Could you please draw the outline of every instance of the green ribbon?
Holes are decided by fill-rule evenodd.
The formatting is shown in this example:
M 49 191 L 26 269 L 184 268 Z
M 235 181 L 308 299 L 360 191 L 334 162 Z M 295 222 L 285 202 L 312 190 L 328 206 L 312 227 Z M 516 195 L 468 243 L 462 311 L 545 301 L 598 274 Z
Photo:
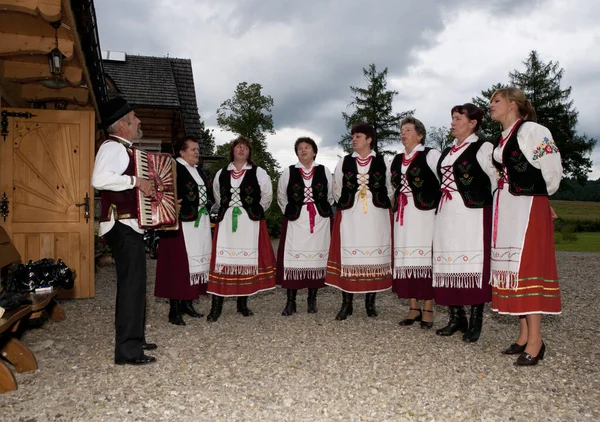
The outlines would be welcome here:
M 235 206 L 232 211 L 232 232 L 236 232 L 238 227 L 238 216 L 242 214 L 242 212 L 240 208 L 236 206 Z
M 205 205 L 204 205 L 199 209 L 197 218 L 194 223 L 194 227 L 198 227 L 201 219 L 202 214 L 203 215 L 208 215 L 208 211 Z

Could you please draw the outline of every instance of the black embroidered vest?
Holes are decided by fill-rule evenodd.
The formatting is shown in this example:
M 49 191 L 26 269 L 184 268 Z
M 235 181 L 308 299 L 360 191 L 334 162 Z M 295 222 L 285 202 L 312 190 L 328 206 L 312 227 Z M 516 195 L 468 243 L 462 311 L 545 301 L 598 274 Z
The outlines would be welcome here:
M 240 188 L 240 198 L 242 203 L 242 207 L 246 210 L 250 219 L 254 221 L 258 221 L 264 219 L 264 210 L 260 204 L 261 192 L 257 177 L 257 166 L 252 164 L 252 168 L 246 171 L 239 188 Z M 230 202 L 232 197 L 231 188 L 231 177 L 230 172 L 226 167 L 222 169 L 219 179 L 220 191 L 221 198 L 220 201 L 220 207 L 218 215 L 218 221 L 221 222 L 226 211 L 230 206 Z
M 185 166 L 177 161 L 177 188 L 178 198 L 181 199 L 179 215 L 179 220 L 185 222 L 197 220 L 200 200 L 198 184 Z M 207 190 L 207 200 L 209 197 L 209 186 L 208 181 L 202 170 L 198 167 L 197 169 L 200 176 L 204 183 Z
M 528 162 L 518 144 L 517 135 L 520 128 L 524 121 L 515 124 L 515 127 L 502 152 L 502 160 L 505 167 L 494 159 L 493 163 L 502 176 L 506 171 L 508 174 L 508 185 L 510 193 L 517 196 L 521 195 L 528 196 L 548 196 L 546 183 L 542 175 L 541 170 L 536 168 Z
M 293 221 L 298 219 L 300 215 L 302 207 L 305 201 L 305 186 L 300 169 L 293 165 L 289 166 L 289 180 L 287 188 L 287 193 L 288 203 L 285 209 L 284 215 L 288 220 Z M 311 185 L 314 204 L 319 214 L 323 217 L 330 217 L 333 215 L 331 206 L 328 201 L 328 183 L 325 172 L 325 167 L 319 164 L 315 169 L 313 176 Z
M 101 202 L 101 209 L 100 222 L 111 221 L 111 215 L 114 215 L 114 220 L 125 219 L 137 219 L 138 214 L 137 209 L 137 199 L 136 188 L 120 191 L 100 190 Z M 135 148 L 116 138 L 109 138 L 106 142 L 118 142 L 125 147 L 129 156 L 129 163 L 123 175 L 131 176 L 135 176 L 134 161 L 133 155 Z
M 491 183 L 489 177 L 481 167 L 476 156 L 484 141 L 479 140 L 470 144 L 455 161 L 453 165 L 453 172 L 458 191 L 462 198 L 465 206 L 468 208 L 482 208 L 492 205 L 492 200 Z M 451 151 L 451 147 L 447 147 L 442 153 L 437 168 L 439 178 L 443 181 L 441 169 L 441 165 L 444 159 Z
M 369 179 L 367 185 L 372 195 L 372 202 L 377 208 L 391 209 L 391 203 L 387 193 L 386 178 L 386 164 L 384 158 L 381 154 L 377 153 L 372 160 L 368 173 Z M 342 189 L 340 198 L 338 201 L 338 208 L 342 210 L 349 209 L 354 205 L 355 195 L 357 193 L 359 185 L 358 180 L 358 167 L 355 159 L 351 154 L 344 157 L 342 167 Z
M 441 196 L 440 185 L 436 176 L 429 166 L 426 158 L 431 149 L 425 146 L 425 150 L 417 152 L 407 169 L 406 174 L 406 178 L 413 195 L 415 207 L 420 210 L 429 210 L 437 208 Z M 396 212 L 398 208 L 398 197 L 402 187 L 402 174 L 401 170 L 402 166 L 403 153 L 394 156 L 391 166 L 391 181 L 395 191 L 393 201 L 393 211 Z

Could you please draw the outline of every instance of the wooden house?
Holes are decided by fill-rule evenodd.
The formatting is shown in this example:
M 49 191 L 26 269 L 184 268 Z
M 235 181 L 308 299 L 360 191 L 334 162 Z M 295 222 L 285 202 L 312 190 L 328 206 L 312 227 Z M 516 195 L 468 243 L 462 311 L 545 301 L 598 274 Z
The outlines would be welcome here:
M 94 254 L 93 190 L 89 184 L 95 151 L 97 104 L 109 98 L 104 80 L 93 0 L 0 0 L 0 225 L 7 231 L 24 261 L 37 260 L 44 257 L 61 258 L 77 272 L 75 288 L 64 294 L 68 297 L 83 298 L 94 296 Z

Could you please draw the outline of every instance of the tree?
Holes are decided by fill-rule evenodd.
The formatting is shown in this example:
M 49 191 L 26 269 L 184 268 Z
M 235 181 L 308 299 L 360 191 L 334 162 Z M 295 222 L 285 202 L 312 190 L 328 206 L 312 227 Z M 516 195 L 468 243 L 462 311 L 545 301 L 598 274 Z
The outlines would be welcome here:
M 510 85 L 520 88 L 531 102 L 536 111 L 538 122 L 549 129 L 561 153 L 564 173 L 575 178 L 580 182 L 587 180 L 587 175 L 591 170 L 592 162 L 589 156 L 596 143 L 595 139 L 590 138 L 586 135 L 577 134 L 575 129 L 578 119 L 578 113 L 573 106 L 573 100 L 570 101 L 571 87 L 562 90 L 561 81 L 565 70 L 560 68 L 558 62 L 551 61 L 547 63 L 541 61 L 536 51 L 531 51 L 527 59 L 523 62 L 526 68 L 524 72 L 514 71 L 509 73 Z M 494 87 L 492 89 L 481 93 L 487 98 L 487 107 L 489 107 L 489 99 L 493 93 Z M 494 133 L 494 128 L 488 126 L 489 133 Z
M 350 130 L 355 123 L 365 122 L 371 125 L 375 130 L 377 142 L 377 149 L 384 154 L 395 154 L 395 151 L 384 148 L 399 142 L 399 123 L 402 118 L 413 114 L 414 110 L 393 114 L 392 103 L 398 92 L 393 90 L 388 90 L 386 80 L 388 69 L 386 68 L 381 72 L 377 72 L 375 64 L 370 64 L 368 68 L 363 68 L 363 73 L 368 83 L 367 88 L 363 88 L 351 86 L 350 88 L 354 96 L 353 100 L 349 105 L 355 107 L 355 111 L 350 115 L 345 112 L 341 112 L 348 130 L 339 143 L 346 153 L 352 151 Z
M 274 102 L 272 97 L 261 94 L 262 86 L 256 83 L 250 84 L 241 81 L 236 88 L 233 97 L 223 102 L 217 110 L 217 124 L 223 129 L 250 138 L 252 145 L 252 156 L 255 163 L 265 169 L 272 179 L 278 176 L 279 165 L 274 157 L 267 151 L 266 134 L 275 134 L 272 115 L 272 109 Z M 218 154 L 222 153 L 225 145 L 221 145 L 217 150 Z M 223 155 L 228 156 L 229 147 L 230 143 L 226 144 L 227 152 Z
M 215 139 L 213 133 L 213 129 L 206 128 L 204 121 L 200 119 L 200 134 L 199 143 L 200 141 L 202 155 L 210 156 L 214 155 L 215 145 Z
M 446 148 L 451 145 L 454 139 L 451 134 L 451 130 L 445 126 L 439 127 L 431 126 L 428 131 L 426 136 L 425 145 L 442 151 Z
M 495 144 L 498 140 L 502 131 L 502 127 L 500 123 L 493 120 L 492 119 L 489 113 L 489 109 L 491 97 L 496 90 L 507 87 L 509 86 L 501 83 L 497 83 L 487 90 L 482 91 L 481 95 L 473 98 L 472 102 L 484 111 L 484 115 L 482 121 L 478 134 L 479 137 L 484 140 Z
M 217 110 L 217 122 L 220 128 L 251 139 L 252 149 L 252 158 L 255 164 L 266 170 L 273 182 L 273 198 L 277 197 L 276 187 L 279 176 L 279 165 L 276 159 L 267 151 L 266 134 L 275 134 L 272 113 L 274 102 L 273 97 L 262 94 L 262 86 L 256 83 L 250 84 L 241 81 L 236 88 L 233 97 L 223 102 Z M 280 209 L 276 204 L 264 212 L 270 236 L 279 237 L 282 221 L 282 214 Z M 228 158 L 231 142 L 217 146 L 216 154 Z M 212 166 L 214 173 L 227 164 L 226 160 L 222 162 L 216 163 Z

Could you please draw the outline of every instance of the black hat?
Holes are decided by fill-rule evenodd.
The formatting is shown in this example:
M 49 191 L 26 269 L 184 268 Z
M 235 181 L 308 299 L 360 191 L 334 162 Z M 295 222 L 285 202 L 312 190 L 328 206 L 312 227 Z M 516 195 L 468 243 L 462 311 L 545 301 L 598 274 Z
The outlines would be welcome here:
M 128 103 L 124 98 L 120 97 L 116 97 L 99 106 L 99 110 L 101 119 L 100 127 L 104 130 L 114 123 L 133 110 Z

